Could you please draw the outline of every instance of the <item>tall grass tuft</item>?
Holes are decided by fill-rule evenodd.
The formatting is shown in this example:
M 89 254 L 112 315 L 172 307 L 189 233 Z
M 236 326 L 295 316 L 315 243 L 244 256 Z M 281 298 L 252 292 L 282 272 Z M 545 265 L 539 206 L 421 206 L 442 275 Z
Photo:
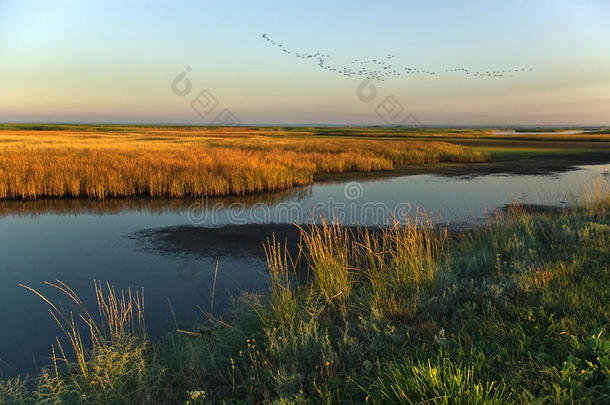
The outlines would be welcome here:
M 44 295 L 31 287 L 20 285 L 42 299 L 49 307 L 50 314 L 57 323 L 69 345 L 67 347 L 58 336 L 52 348 L 52 373 L 44 372 L 40 379 L 39 393 L 40 397 L 56 400 L 60 398 L 68 402 L 84 397 L 101 401 L 117 401 L 121 403 L 132 403 L 144 394 L 137 389 L 142 387 L 146 369 L 146 333 L 144 321 L 144 305 L 143 290 L 134 293 L 118 291 L 107 283 L 105 290 L 101 282 L 93 281 L 99 314 L 99 321 L 93 317 L 79 296 L 67 285 L 59 280 L 44 283 L 60 292 L 73 304 L 74 310 L 65 311 L 62 306 L 56 305 Z M 81 328 L 86 329 L 85 333 L 81 333 Z
M 296 283 L 297 279 L 295 269 L 295 264 L 292 260 L 285 243 L 283 247 L 281 243 L 275 241 L 275 234 L 271 240 L 267 240 L 264 248 L 267 261 L 267 265 L 271 280 L 270 285 L 270 304 L 273 317 L 281 326 L 290 327 L 294 325 L 298 316 Z
M 494 382 L 480 382 L 475 377 L 475 370 L 471 367 L 459 367 L 445 357 L 424 362 L 415 362 L 408 359 L 391 362 L 387 368 L 367 390 L 370 402 L 376 404 L 406 404 L 410 405 L 427 404 L 501 405 L 510 402 L 510 396 L 506 394 L 505 388 L 495 386 Z
M 447 247 L 448 229 L 446 225 L 435 226 L 432 217 L 424 212 L 417 211 L 413 218 L 405 217 L 401 222 L 397 221 L 390 227 L 382 229 L 379 233 L 363 230 L 357 250 L 359 266 L 367 277 L 372 287 L 372 308 L 377 314 L 394 319 L 402 318 L 407 319 L 413 315 L 421 292 L 434 290 L 438 285 L 441 270 L 447 255 Z
M 321 225 L 313 225 L 307 228 L 301 228 L 302 247 L 308 260 L 309 271 L 312 276 L 313 285 L 331 308 L 336 308 L 344 312 L 352 291 L 352 286 L 354 279 L 354 270 L 350 260 L 353 235 L 349 229 L 341 226 L 335 222 L 329 223 L 323 219 Z
M 577 204 L 579 204 L 586 210 L 591 213 L 593 213 L 600 217 L 605 216 L 607 210 L 610 205 L 610 181 L 607 180 L 601 177 L 597 177 L 591 181 L 584 184 L 584 186 L 576 198 Z

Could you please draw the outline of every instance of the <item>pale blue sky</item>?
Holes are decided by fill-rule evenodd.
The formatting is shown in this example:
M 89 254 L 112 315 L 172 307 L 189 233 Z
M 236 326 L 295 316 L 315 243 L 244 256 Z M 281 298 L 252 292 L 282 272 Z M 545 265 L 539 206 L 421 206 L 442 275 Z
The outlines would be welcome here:
M 0 1 L 0 121 L 107 122 L 166 122 L 207 124 L 212 117 L 200 118 L 189 106 L 200 90 L 208 89 L 219 101 L 218 109 L 228 108 L 244 123 L 290 123 L 383 124 L 374 109 L 387 95 L 392 95 L 425 124 L 534 124 L 609 125 L 610 117 L 610 3 L 606 0 L 566 1 L 562 0 L 484 1 L 320 1 L 294 2 L 270 1 L 140 1 L 134 0 Z M 315 61 L 295 58 L 280 51 L 261 38 L 263 32 L 294 50 L 328 53 L 340 62 L 356 58 L 379 58 L 389 53 L 396 55 L 395 66 L 415 66 L 435 70 L 456 66 L 485 70 L 532 66 L 534 71 L 502 79 L 476 78 L 453 74 L 405 76 L 376 84 L 379 96 L 368 104 L 356 98 L 356 90 L 363 78 L 342 76 L 317 68 Z M 170 82 L 188 65 L 193 92 L 182 98 L 172 93 Z

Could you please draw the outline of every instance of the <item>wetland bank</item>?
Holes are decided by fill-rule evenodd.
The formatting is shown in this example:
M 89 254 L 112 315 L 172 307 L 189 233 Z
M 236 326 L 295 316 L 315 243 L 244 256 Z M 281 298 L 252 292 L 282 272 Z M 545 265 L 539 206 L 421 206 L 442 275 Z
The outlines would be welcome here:
M 0 356 L 4 378 L 0 384 L 0 403 L 78 402 L 85 403 L 194 403 L 229 401 L 332 402 L 338 397 L 355 402 L 414 403 L 431 398 L 453 398 L 472 403 L 514 403 L 540 398 L 550 401 L 608 400 L 608 290 L 608 179 L 610 143 L 606 135 L 527 134 L 527 140 L 486 130 L 349 128 L 205 128 L 98 126 L 6 126 L 0 133 L 4 171 L 15 158 L 23 166 L 2 189 L 13 198 L 0 202 L 2 309 L 0 323 L 5 326 Z M 94 333 L 79 325 L 84 346 L 70 345 L 38 296 L 16 286 L 24 283 L 72 311 L 78 324 L 83 309 L 74 297 L 43 283 L 57 279 L 67 283 L 83 300 L 95 320 Z M 362 214 L 367 203 L 383 203 L 390 210 L 409 201 L 408 221 L 379 230 L 380 220 L 369 211 L 353 223 L 307 225 L 310 212 L 331 200 Z M 219 167 L 198 162 L 200 182 L 182 182 L 184 150 L 223 154 L 232 148 L 254 160 L 229 160 Z M 117 140 L 127 155 L 144 159 L 116 178 L 109 175 L 123 160 L 106 160 L 110 139 Z M 154 153 L 180 175 L 153 181 L 155 167 L 142 152 Z M 244 195 L 200 199 L 207 176 L 224 176 L 213 189 Z M 146 334 L 133 291 L 144 285 Z M 61 170 L 45 164 L 42 153 L 65 157 Z M 113 284 L 118 290 L 94 292 L 93 278 Z M 29 161 L 19 159 L 19 149 L 39 151 L 42 158 Z M 239 183 L 243 165 L 256 167 L 257 175 Z M 121 302 L 119 291 L 132 287 L 124 306 L 108 307 L 107 302 Z M 528 203 L 559 207 L 555 210 L 531 210 Z M 340 153 L 338 144 L 359 148 L 355 154 Z M 96 153 L 101 157 L 90 167 L 80 164 Z M 287 216 L 284 206 L 300 207 Z M 59 335 L 64 355 L 54 339 Z

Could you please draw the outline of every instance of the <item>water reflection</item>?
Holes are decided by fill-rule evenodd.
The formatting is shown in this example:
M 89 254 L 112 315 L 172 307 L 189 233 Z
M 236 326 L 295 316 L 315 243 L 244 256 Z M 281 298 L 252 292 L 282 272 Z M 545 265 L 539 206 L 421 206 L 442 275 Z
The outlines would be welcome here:
M 199 203 L 201 199 L 184 198 L 176 199 L 126 198 L 119 198 L 103 200 L 96 200 L 81 198 L 77 199 L 52 199 L 30 200 L 0 200 L 0 216 L 24 216 L 28 217 L 46 215 L 101 215 L 140 214 L 147 213 L 159 215 L 168 214 L 181 214 L 188 211 L 189 207 Z M 245 207 L 250 207 L 256 204 L 274 205 L 283 201 L 306 198 L 311 192 L 311 185 L 287 190 L 270 193 L 225 197 L 211 199 L 210 203 L 227 207 L 238 202 Z
M 119 289 L 145 286 L 147 323 L 153 334 L 169 330 L 175 325 L 167 300 L 172 303 L 180 327 L 187 328 L 203 316 L 198 308 L 209 308 L 212 283 L 216 262 L 219 268 L 214 309 L 219 315 L 231 305 L 231 297 L 245 292 L 265 292 L 267 280 L 266 266 L 262 251 L 262 241 L 273 233 L 292 242 L 299 236 L 291 226 L 281 224 L 300 222 L 323 204 L 335 204 L 334 214 L 344 213 L 344 224 L 375 224 L 379 218 L 367 207 L 381 203 L 391 208 L 407 203 L 424 208 L 453 223 L 472 223 L 482 220 L 484 211 L 501 207 L 517 198 L 525 202 L 561 204 L 567 193 L 575 193 L 594 177 L 610 170 L 610 165 L 594 165 L 563 173 L 548 175 L 488 175 L 472 177 L 443 177 L 432 175 L 420 175 L 352 181 L 354 188 L 347 189 L 348 183 L 319 183 L 305 188 L 279 193 L 228 199 L 214 199 L 206 209 L 213 210 L 214 203 L 224 203 L 215 210 L 215 219 L 195 226 L 188 214 L 195 201 L 135 199 L 97 201 L 77 200 L 6 201 L 0 203 L 0 322 L 3 334 L 0 340 L 0 369 L 5 376 L 23 372 L 34 372 L 37 364 L 48 364 L 49 347 L 58 331 L 41 300 L 16 286 L 21 283 L 40 289 L 45 280 L 61 279 L 75 289 L 87 304 L 94 305 L 92 279 L 108 281 Z M 288 204 L 297 211 L 279 211 Z M 264 222 L 256 220 L 264 213 L 270 214 Z M 244 208 L 236 214 L 235 204 Z M 279 225 L 257 225 L 275 222 Z M 353 218 L 352 213 L 362 214 Z

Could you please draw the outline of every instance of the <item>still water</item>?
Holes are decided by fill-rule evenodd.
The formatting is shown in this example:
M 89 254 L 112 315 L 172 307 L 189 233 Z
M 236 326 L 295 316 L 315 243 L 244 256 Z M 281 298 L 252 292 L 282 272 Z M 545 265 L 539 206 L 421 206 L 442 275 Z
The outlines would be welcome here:
M 437 220 L 461 225 L 477 223 L 485 219 L 485 214 L 516 200 L 529 203 L 562 205 L 571 201 L 566 195 L 577 193 L 597 176 L 607 176 L 610 165 L 579 166 L 576 170 L 546 175 L 491 175 L 448 177 L 433 175 L 418 175 L 318 184 L 288 192 L 237 199 L 195 200 L 118 200 L 102 201 L 64 200 L 0 203 L 0 370 L 5 377 L 25 372 L 35 372 L 37 367 L 47 363 L 51 344 L 59 332 L 41 299 L 17 285 L 24 284 L 59 298 L 43 281 L 60 279 L 77 291 L 86 303 L 93 305 L 93 279 L 107 281 L 120 289 L 144 287 L 147 327 L 155 335 L 176 327 L 189 328 L 210 308 L 211 287 L 217 262 L 218 273 L 214 305 L 217 315 L 228 309 L 232 297 L 245 292 L 264 293 L 267 279 L 262 241 L 276 231 L 291 229 L 268 223 L 302 223 L 320 215 L 334 216 L 346 225 L 384 223 L 394 215 L 413 215 L 419 207 L 433 214 Z M 170 301 L 176 315 L 175 321 L 169 308 Z

